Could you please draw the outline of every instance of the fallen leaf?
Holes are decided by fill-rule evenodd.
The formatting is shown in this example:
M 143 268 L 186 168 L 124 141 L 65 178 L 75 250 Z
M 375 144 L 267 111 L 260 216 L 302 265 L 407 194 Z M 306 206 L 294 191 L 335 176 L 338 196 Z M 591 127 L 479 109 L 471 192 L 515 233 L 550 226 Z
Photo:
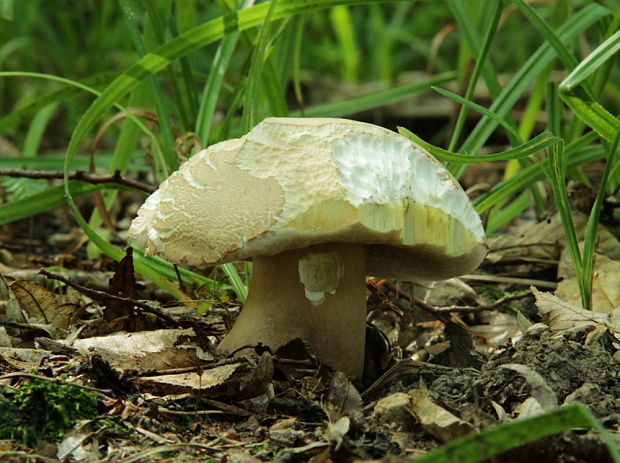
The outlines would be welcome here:
M 134 384 L 141 390 L 160 395 L 187 393 L 199 393 L 207 397 L 222 398 L 229 398 L 235 400 L 245 400 L 259 395 L 264 392 L 272 378 L 273 370 L 273 362 L 269 353 L 263 353 L 258 359 L 240 358 L 238 362 L 204 368 L 194 372 L 141 377 L 134 380 Z
M 78 298 L 75 296 L 62 296 L 54 293 L 45 287 L 31 280 L 18 280 L 9 285 L 19 305 L 28 318 L 29 323 L 49 325 L 62 333 L 70 326 L 76 322 L 83 314 L 85 307 L 78 303 Z
M 531 286 L 531 289 L 536 299 L 535 303 L 544 323 L 553 331 L 559 332 L 578 327 L 587 326 L 594 326 L 601 325 L 610 327 L 610 315 L 586 310 L 582 308 L 564 301 L 554 294 L 546 292 L 542 292 Z
M 474 429 L 470 423 L 466 422 L 435 403 L 429 398 L 426 390 L 418 389 L 414 389 L 409 392 L 411 399 L 411 409 L 417 420 L 427 432 L 442 442 L 447 442 L 471 433 Z
M 553 391 L 542 376 L 533 369 L 525 365 L 519 364 L 504 364 L 499 367 L 515 371 L 525 378 L 530 387 L 530 391 L 532 396 L 542 408 L 542 409 L 547 411 L 557 407 L 557 397 Z
M 592 290 L 592 310 L 596 312 L 605 313 L 610 313 L 615 307 L 620 307 L 620 261 L 612 259 L 602 254 L 596 254 L 593 269 Z M 560 263 L 558 269 L 558 278 L 560 280 L 556 289 L 555 294 L 565 301 L 575 305 L 581 306 L 581 300 L 579 286 L 570 252 L 566 249 L 561 256 Z

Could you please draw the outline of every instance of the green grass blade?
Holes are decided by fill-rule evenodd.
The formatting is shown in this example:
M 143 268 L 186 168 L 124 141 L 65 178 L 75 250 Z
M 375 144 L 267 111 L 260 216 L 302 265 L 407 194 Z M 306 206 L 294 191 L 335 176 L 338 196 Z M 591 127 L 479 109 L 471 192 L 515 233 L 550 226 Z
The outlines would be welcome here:
M 581 286 L 585 286 L 587 294 L 591 294 L 594 259 L 594 254 L 596 249 L 597 239 L 598 224 L 604 201 L 612 175 L 613 170 L 618 167 L 618 154 L 620 143 L 620 131 L 618 129 L 614 142 L 609 151 L 600 183 L 596 198 L 588 219 L 584 236 L 584 244 L 582 256 L 582 265 Z
M 141 3 L 147 12 L 150 28 L 157 39 L 158 44 L 164 43 L 166 30 L 165 23 L 168 22 L 172 33 L 176 36 L 175 30 L 175 24 L 173 20 L 166 21 L 166 15 L 171 16 L 169 12 L 171 8 L 170 1 L 164 2 L 155 2 L 142 0 Z M 168 80 L 173 96 L 173 100 L 176 104 L 180 124 L 182 132 L 188 131 L 190 126 L 190 119 L 180 87 L 176 73 L 172 66 L 166 70 Z M 185 78 L 186 74 L 189 70 L 189 63 L 186 57 L 181 58 L 183 73 L 179 75 Z M 190 85 L 189 89 L 193 89 L 193 85 Z M 145 37 L 147 32 L 145 27 Z
M 228 67 L 239 38 L 241 32 L 233 32 L 222 39 L 219 45 L 202 94 L 195 130 L 204 147 L 209 143 L 209 136 L 221 87 Z
M 474 91 L 484 66 L 487 61 L 487 56 L 500 20 L 503 5 L 502 2 L 497 2 L 494 11 L 491 16 L 484 38 L 476 59 L 474 69 L 467 85 L 464 97 L 464 101 L 469 101 L 473 98 Z M 461 136 L 461 133 L 464 126 L 467 114 L 466 105 L 460 107 L 454 127 L 451 139 L 448 147 L 448 151 L 455 151 L 456 146 Z M 514 131 L 510 125 L 506 123 L 510 128 L 508 131 L 516 136 L 516 131 Z M 514 139 L 520 141 L 518 136 Z
M 565 91 L 569 91 L 579 85 L 616 53 L 620 50 L 620 31 L 619 30 L 600 45 L 581 62 L 576 66 L 573 70 L 564 80 L 559 87 Z
M 465 42 L 473 55 L 478 56 L 483 46 L 482 42 L 478 35 L 478 26 L 472 20 L 467 9 L 467 3 L 460 0 L 448 0 L 448 5 L 457 22 L 459 29 Z M 502 90 L 498 77 L 490 62 L 486 59 L 482 66 L 482 76 L 492 98 L 496 98 Z
M 224 272 L 228 278 L 231 283 L 236 294 L 240 302 L 244 303 L 247 299 L 248 292 L 247 285 L 243 281 L 234 265 L 230 263 L 220 265 L 220 267 Z
M 560 96 L 581 120 L 593 129 L 603 138 L 610 143 L 614 141 L 616 132 L 620 129 L 620 121 L 611 114 L 596 100 L 586 91 L 578 87 L 593 73 L 606 63 L 620 48 L 620 31 L 614 34 L 599 46 L 579 64 L 575 68 L 560 85 Z
M 523 14 L 542 36 L 555 50 L 561 62 L 562 62 L 566 69 L 572 69 L 577 65 L 577 61 L 570 51 L 565 47 L 563 42 L 544 19 L 539 15 L 535 9 L 523 0 L 512 0 Z
M 531 205 L 531 200 L 529 192 L 523 192 L 514 200 L 510 202 L 507 206 L 503 207 L 499 205 L 492 209 L 489 215 L 485 229 L 486 234 L 488 235 L 500 229 L 511 222 Z
M 168 174 L 178 169 L 178 161 L 174 147 L 174 137 L 172 132 L 171 119 L 165 104 L 162 93 L 155 76 L 149 76 L 149 81 L 154 101 L 158 116 L 158 122 L 163 142 L 163 152 L 166 163 Z M 131 37 L 140 56 L 147 56 L 147 51 L 138 28 L 136 16 L 135 0 L 118 0 L 120 6 Z
M 563 101 L 572 109 L 576 116 L 597 132 L 600 136 L 608 142 L 612 143 L 615 137 L 616 132 L 620 129 L 620 121 L 612 115 L 602 106 L 597 101 L 590 98 L 581 88 L 577 87 L 570 91 L 561 88 L 559 94 Z
M 33 157 L 37 155 L 40 143 L 45 130 L 51 118 L 54 114 L 57 108 L 57 102 L 41 108 L 35 115 L 29 127 L 25 138 L 22 152 L 22 156 L 27 157 Z
M 81 82 L 52 75 L 33 72 L 0 72 L 0 78 L 5 77 L 28 77 L 48 80 L 57 82 L 80 89 L 97 96 L 101 96 L 103 93 Z M 144 125 L 140 119 L 135 116 L 123 106 L 117 103 L 113 103 L 113 106 L 126 113 L 128 118 L 132 120 L 144 133 L 152 139 L 154 139 L 154 134 Z
M 455 79 L 456 75 L 454 72 L 448 72 L 424 79 L 409 83 L 345 100 L 311 106 L 305 109 L 304 115 L 308 117 L 341 117 L 353 114 L 403 100 L 413 95 L 427 90 L 434 85 L 442 85 Z M 301 115 L 301 111 L 292 111 L 290 116 L 297 116 Z
M 475 156 L 457 154 L 437 147 L 425 141 L 405 128 L 399 127 L 399 133 L 406 137 L 426 150 L 436 157 L 447 162 L 467 164 L 483 162 L 502 161 L 513 159 L 521 159 L 532 155 L 550 146 L 560 140 L 549 132 L 544 132 L 531 140 L 504 152 L 494 154 Z
M 0 225 L 4 225 L 33 215 L 66 204 L 65 191 L 63 186 L 58 186 L 45 189 L 46 190 L 27 197 L 11 201 L 0 205 Z M 69 184 L 70 191 L 74 197 L 83 197 L 112 186 L 103 184 L 94 185 L 72 180 Z
M 490 110 L 503 117 L 511 109 L 519 98 L 529 87 L 534 80 L 556 56 L 556 52 L 549 43 L 544 43 L 531 56 L 515 75 L 509 83 L 491 105 Z M 587 29 L 604 16 L 610 14 L 610 11 L 598 4 L 591 3 L 576 13 L 565 23 L 559 29 L 557 34 L 562 42 L 568 42 Z M 472 131 L 464 143 L 460 151 L 464 153 L 475 153 L 482 147 L 497 125 L 495 121 L 487 117 L 483 117 Z
M 547 175 L 552 188 L 555 203 L 561 219 L 568 245 L 579 280 L 581 277 L 583 268 L 581 252 L 579 248 L 578 242 L 565 183 L 566 165 L 565 155 L 562 141 L 550 146 L 549 153 Z M 590 293 L 580 284 L 581 299 L 583 308 L 589 310 L 591 302 Z
M 550 435 L 577 428 L 595 429 L 600 433 L 615 463 L 620 462 L 620 456 L 617 446 L 610 435 L 586 407 L 578 402 L 563 407 L 557 408 L 545 413 L 499 425 L 479 433 L 474 433 L 448 443 L 439 448 L 427 454 L 409 461 L 417 463 L 474 463 L 486 460 L 505 451 Z
M 330 20 L 340 48 L 340 60 L 342 63 L 342 77 L 345 82 L 357 82 L 359 74 L 359 55 L 355 37 L 355 30 L 353 26 L 349 8 L 345 5 L 334 6 L 330 11 Z
M 261 92 L 263 80 L 261 77 L 266 59 L 266 53 L 273 14 L 276 9 L 278 4 L 278 0 L 271 0 L 268 10 L 254 46 L 247 83 L 241 125 L 243 134 L 247 132 L 259 122 L 259 109 L 261 101 Z M 264 82 L 268 85 L 272 85 L 272 82 Z
M 430 86 L 433 90 L 453 100 L 458 102 L 464 106 L 469 108 L 486 116 L 493 120 L 503 127 L 515 140 L 519 140 L 519 144 L 523 142 L 520 136 L 514 127 L 502 117 L 486 108 L 483 107 L 472 101 L 466 97 L 462 97 L 452 92 L 435 86 Z M 449 149 L 449 151 L 453 151 L 453 149 Z
M 0 132 L 15 127 L 23 119 L 30 116 L 35 113 L 40 109 L 54 103 L 59 103 L 70 99 L 80 94 L 80 88 L 70 85 L 66 85 L 61 88 L 56 89 L 36 96 L 26 103 L 22 104 L 7 114 L 0 117 Z M 83 85 L 87 88 L 93 88 L 99 95 L 99 88 L 104 85 L 108 84 L 117 73 L 107 72 L 105 73 L 99 73 L 79 81 L 73 81 Z
M 519 193 L 532 185 L 536 182 L 545 178 L 545 171 L 548 167 L 548 159 L 541 162 L 523 169 L 513 176 L 507 179 L 495 186 L 488 192 L 474 200 L 475 209 L 480 214 L 493 207 L 504 202 L 513 195 Z M 599 146 L 594 146 L 583 148 L 572 155 L 568 155 L 570 146 L 565 149 L 568 160 L 568 169 L 573 169 L 581 166 L 604 158 L 605 154 L 604 150 Z

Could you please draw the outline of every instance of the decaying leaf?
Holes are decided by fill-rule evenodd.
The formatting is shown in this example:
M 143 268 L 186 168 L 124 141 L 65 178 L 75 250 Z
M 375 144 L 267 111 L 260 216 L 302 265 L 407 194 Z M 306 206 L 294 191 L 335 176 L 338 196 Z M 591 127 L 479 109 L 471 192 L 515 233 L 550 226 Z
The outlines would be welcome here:
M 557 397 L 545 380 L 540 374 L 528 366 L 520 364 L 505 364 L 500 366 L 500 368 L 509 369 L 517 372 L 525 378 L 530 387 L 530 391 L 532 396 L 543 410 L 550 410 L 557 407 Z
M 596 312 L 609 313 L 615 308 L 620 306 L 620 261 L 597 253 L 594 260 L 592 286 L 592 310 Z M 580 293 L 579 286 L 572 259 L 567 249 L 562 253 L 558 270 L 558 277 L 560 281 L 554 293 L 567 302 L 581 307 Z M 620 243 L 616 246 L 620 249 Z
M 134 299 L 136 282 L 133 266 L 132 252 L 133 248 L 129 247 L 126 251 L 126 255 L 118 262 L 114 274 L 109 281 L 109 292 L 115 295 Z M 134 309 L 132 304 L 127 302 L 113 299 L 108 299 L 106 303 L 104 311 L 104 320 L 109 321 L 123 317 L 134 317 Z
M 409 392 L 411 399 L 411 409 L 417 420 L 428 433 L 432 435 L 441 442 L 447 442 L 468 434 L 474 430 L 473 426 L 469 423 L 461 419 L 435 403 L 429 398 L 426 390 L 422 389 L 414 389 Z
M 362 399 L 360 394 L 355 387 L 343 372 L 337 371 L 332 380 L 327 397 L 327 402 L 326 411 L 331 422 L 336 422 L 341 418 L 346 416 L 350 417 L 361 413 Z
M 554 294 L 540 291 L 533 287 L 531 288 L 536 300 L 536 306 L 544 322 L 553 331 L 562 331 L 578 327 L 587 326 L 606 326 L 617 331 L 619 327 L 613 327 L 611 324 L 611 317 L 606 314 L 585 310 L 578 306 L 567 303 Z
M 273 375 L 273 362 L 270 354 L 265 352 L 257 360 L 246 357 L 240 358 L 238 362 L 204 368 L 193 372 L 142 377 L 135 379 L 134 384 L 141 390 L 160 395 L 187 393 L 198 393 L 207 397 L 224 397 L 236 400 L 243 400 L 257 396 L 264 392 Z
M 372 419 L 381 424 L 393 425 L 398 429 L 409 431 L 413 430 L 416 421 L 412 413 L 410 404 L 411 398 L 407 393 L 401 392 L 396 392 L 378 400 L 372 413 Z
M 69 291 L 67 296 L 61 296 L 54 293 L 40 284 L 30 280 L 18 280 L 9 285 L 12 291 L 24 314 L 26 314 L 29 323 L 48 325 L 53 328 L 53 331 L 60 330 L 61 333 L 78 320 L 83 314 L 85 307 L 79 303 L 79 298 Z
M 139 372 L 197 366 L 212 358 L 210 355 L 206 354 L 196 345 L 194 329 L 163 329 L 159 330 L 129 333 L 117 333 L 113 335 L 94 337 L 76 340 L 70 345 L 84 355 L 97 354 L 114 366 L 124 370 L 131 370 Z

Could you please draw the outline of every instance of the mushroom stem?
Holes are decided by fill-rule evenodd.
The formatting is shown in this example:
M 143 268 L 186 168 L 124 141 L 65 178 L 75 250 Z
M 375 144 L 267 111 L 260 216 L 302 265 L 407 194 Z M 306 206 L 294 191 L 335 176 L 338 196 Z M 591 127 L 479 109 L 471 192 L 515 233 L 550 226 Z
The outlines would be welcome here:
M 253 277 L 246 303 L 233 327 L 220 344 L 219 349 L 224 352 L 231 352 L 245 345 L 254 345 L 260 342 L 268 346 L 274 351 L 294 338 L 301 338 L 309 344 L 312 351 L 322 363 L 342 371 L 352 378 L 360 378 L 363 372 L 365 336 L 366 302 L 364 249 L 362 245 L 337 243 L 330 243 L 284 252 L 274 256 L 254 258 Z

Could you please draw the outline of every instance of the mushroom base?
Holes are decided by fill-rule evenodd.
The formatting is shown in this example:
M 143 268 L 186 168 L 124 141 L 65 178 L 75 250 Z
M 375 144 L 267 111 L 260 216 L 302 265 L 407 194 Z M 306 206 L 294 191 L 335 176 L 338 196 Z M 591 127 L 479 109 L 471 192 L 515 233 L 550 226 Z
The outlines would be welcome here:
M 300 338 L 307 342 L 319 361 L 354 378 L 361 378 L 364 362 L 366 301 L 364 249 L 362 245 L 331 243 L 285 252 L 274 256 L 253 258 L 253 275 L 248 298 L 235 324 L 217 348 L 223 352 L 231 352 L 241 347 L 261 343 L 268 346 L 274 351 L 295 338 Z

